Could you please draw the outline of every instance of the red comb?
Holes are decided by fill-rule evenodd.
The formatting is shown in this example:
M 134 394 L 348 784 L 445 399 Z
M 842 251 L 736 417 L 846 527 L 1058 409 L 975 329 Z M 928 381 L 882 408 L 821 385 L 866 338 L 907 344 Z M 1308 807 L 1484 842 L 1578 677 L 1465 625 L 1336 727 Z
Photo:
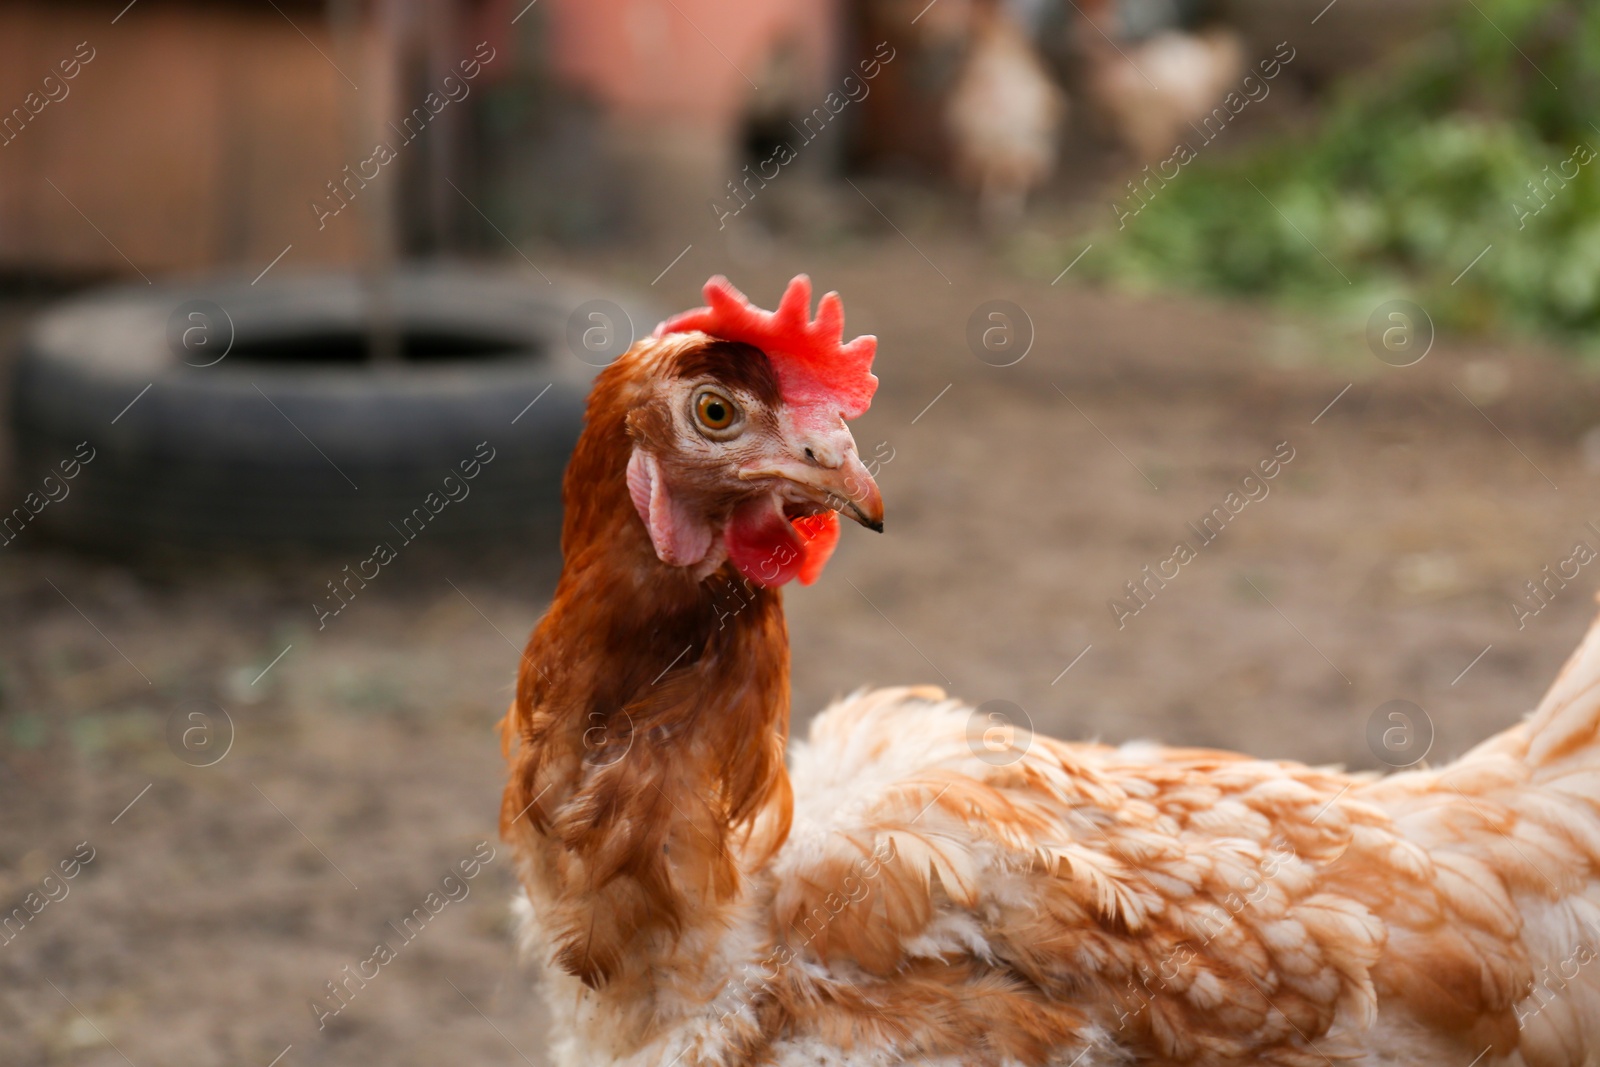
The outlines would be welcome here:
M 663 322 L 655 329 L 655 337 L 674 332 L 700 331 L 718 338 L 750 344 L 766 353 L 776 371 L 785 403 L 793 407 L 823 407 L 816 415 L 829 419 L 834 411 L 849 420 L 866 412 L 878 383 L 870 369 L 876 347 L 876 336 L 863 335 L 843 344 L 843 308 L 837 292 L 828 292 L 819 301 L 816 318 L 808 321 L 811 293 L 810 277 L 802 273 L 791 280 L 775 312 L 757 308 L 722 275 L 712 276 L 702 290 L 708 306 L 685 312 Z

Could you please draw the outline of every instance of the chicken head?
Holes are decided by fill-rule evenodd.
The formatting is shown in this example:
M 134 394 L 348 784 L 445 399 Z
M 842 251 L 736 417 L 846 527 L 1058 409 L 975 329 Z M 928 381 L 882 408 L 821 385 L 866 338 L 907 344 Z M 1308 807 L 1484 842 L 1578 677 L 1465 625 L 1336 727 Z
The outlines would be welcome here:
M 810 284 L 803 274 L 791 282 L 776 313 L 754 308 L 724 278 L 713 278 L 704 289 L 709 306 L 668 320 L 614 367 L 637 384 L 626 424 L 633 446 L 626 473 L 629 495 L 661 561 L 705 577 L 730 561 L 746 579 L 764 586 L 814 582 L 838 540 L 840 514 L 881 532 L 883 500 L 845 422 L 866 410 L 877 381 L 869 371 L 876 339 L 867 335 L 842 345 L 842 311 L 836 293 L 824 295 L 815 321 L 808 321 Z

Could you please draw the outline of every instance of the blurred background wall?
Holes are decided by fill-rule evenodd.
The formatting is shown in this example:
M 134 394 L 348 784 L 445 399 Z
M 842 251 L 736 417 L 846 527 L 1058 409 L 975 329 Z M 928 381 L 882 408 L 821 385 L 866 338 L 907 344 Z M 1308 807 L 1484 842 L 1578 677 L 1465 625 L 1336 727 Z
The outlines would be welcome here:
M 111 19 L 124 4 L 21 1 L 0 7 L 0 97 L 7 107 L 0 168 L 0 266 L 68 273 L 131 273 L 128 262 L 159 270 L 266 260 L 294 241 L 306 262 L 350 263 L 366 252 L 423 253 L 460 245 L 485 228 L 473 205 L 487 189 L 506 201 L 560 200 L 558 210 L 511 210 L 503 227 L 524 237 L 536 232 L 581 238 L 627 226 L 658 227 L 737 168 L 742 134 L 756 117 L 756 76 L 768 87 L 761 107 L 783 110 L 821 93 L 836 60 L 838 21 L 834 5 L 768 0 L 735 5 L 689 0 L 666 6 L 623 0 L 398 0 L 262 3 L 137 0 L 137 15 Z M 431 117 L 426 135 L 396 148 L 400 179 L 356 188 L 349 217 L 324 225 L 312 202 L 336 205 L 334 189 L 371 157 L 374 145 L 405 140 L 394 119 L 427 104 L 453 75 L 468 91 Z M 482 73 L 464 80 L 459 64 L 476 56 Z
M 350 264 L 365 255 L 417 254 L 498 241 L 541 237 L 573 242 L 644 235 L 670 242 L 704 224 L 707 200 L 794 130 L 880 41 L 897 57 L 838 123 L 843 132 L 802 153 L 797 171 L 834 174 L 842 167 L 944 175 L 952 149 L 943 115 L 973 29 L 973 0 L 755 0 L 751 2 L 604 0 L 274 0 L 56 2 L 15 0 L 0 10 L 0 267 L 80 275 L 265 262 L 292 242 L 302 263 Z M 1121 4 L 1031 0 L 1008 10 L 1054 78 L 1075 93 L 1095 71 L 1082 20 L 1089 14 L 1126 45 L 1164 31 L 1222 23 L 1252 58 L 1292 35 L 1300 48 L 1293 79 L 1303 87 L 1317 85 L 1413 38 L 1440 7 L 1439 0 L 1343 0 L 1324 15 L 1314 36 L 1296 35 L 1305 7 L 1254 0 L 1126 0 Z M 403 135 L 394 120 L 422 106 L 482 43 L 493 58 L 397 157 L 398 178 L 361 188 L 337 219 L 322 219 L 313 203 L 339 204 L 340 187 L 378 145 Z M 1116 137 L 1088 108 L 1076 106 L 1072 125 L 1087 137 Z

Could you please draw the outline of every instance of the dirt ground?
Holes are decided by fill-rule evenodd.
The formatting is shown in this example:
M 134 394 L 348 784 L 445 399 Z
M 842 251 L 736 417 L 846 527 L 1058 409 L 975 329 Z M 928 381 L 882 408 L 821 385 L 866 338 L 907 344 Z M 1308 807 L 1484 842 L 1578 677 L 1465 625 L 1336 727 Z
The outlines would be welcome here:
M 667 308 L 696 303 L 698 281 L 723 269 L 768 305 L 797 269 L 845 293 L 852 328 L 880 335 L 880 397 L 856 428 L 864 452 L 881 456 L 887 533 L 850 530 L 822 583 L 789 593 L 797 730 L 827 699 L 867 683 L 935 682 L 972 701 L 1013 700 L 1040 730 L 1071 738 L 1154 739 L 1380 769 L 1368 722 L 1388 700 L 1413 701 L 1438 763 L 1529 710 L 1594 615 L 1589 568 L 1520 628 L 1512 600 L 1581 539 L 1599 548 L 1595 384 L 1567 360 L 1527 347 L 1439 340 L 1421 364 L 1398 370 L 1374 359 L 1360 330 L 1180 297 L 1137 298 L 1051 279 L 1061 267 L 906 225 L 917 248 L 892 232 L 800 250 L 769 244 L 735 262 L 698 245 L 651 290 Z M 0 1063 L 27 1065 L 543 1064 L 544 1019 L 508 941 L 509 864 L 503 850 L 322 1030 L 311 1002 L 434 890 L 449 867 L 492 848 L 502 765 L 491 726 L 506 705 L 518 647 L 546 604 L 556 570 L 547 550 L 465 558 L 410 554 L 320 633 L 312 610 L 331 563 L 180 560 L 130 565 L 24 540 L 0 553 L 0 901 L 8 910 L 85 841 L 94 857 L 0 954 Z M 1277 475 L 1133 615 L 1107 606 L 1156 565 L 1262 461 L 1278 457 Z M 1025 309 L 1037 334 L 1027 357 L 1007 368 L 981 363 L 965 340 L 973 309 L 994 298 Z M 234 724 L 231 750 L 211 767 L 186 766 L 167 745 L 169 721 L 217 704 Z M 662 264 L 618 257 L 581 263 L 646 288 Z

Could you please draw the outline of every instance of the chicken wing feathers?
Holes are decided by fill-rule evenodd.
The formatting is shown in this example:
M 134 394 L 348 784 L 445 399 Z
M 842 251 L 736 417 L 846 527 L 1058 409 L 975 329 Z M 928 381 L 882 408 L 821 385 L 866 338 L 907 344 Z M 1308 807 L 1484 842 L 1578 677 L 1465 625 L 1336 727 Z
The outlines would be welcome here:
M 1010 979 L 1030 1019 L 1070 1026 L 1093 1024 L 1127 1045 L 1154 1044 L 1166 1058 L 1198 1062 L 1255 1051 L 1264 1063 L 1322 1062 L 1301 1039 L 1325 1035 L 1341 1015 L 1356 1024 L 1372 1018 L 1376 996 L 1369 973 L 1386 944 L 1383 924 L 1360 900 L 1326 891 L 1317 874 L 1347 851 L 1358 829 L 1387 827 L 1383 813 L 1355 801 L 1329 806 L 1352 779 L 1324 771 L 1203 751 L 1065 744 L 1037 737 L 1013 764 L 990 765 L 967 746 L 969 710 L 929 690 L 883 690 L 843 700 L 822 715 L 793 761 L 797 804 L 791 839 L 772 867 L 776 924 L 800 957 L 882 978 L 920 960 L 960 966 L 943 972 L 957 986 L 973 971 Z
M 1600 636 L 1590 635 L 1532 718 L 1445 768 L 1376 778 L 1201 750 L 1070 744 L 1035 736 L 1012 762 L 988 763 L 967 744 L 970 710 L 931 688 L 856 693 L 825 710 L 794 754 L 795 826 L 769 872 L 777 937 L 812 972 L 846 976 L 857 1000 L 923 1035 L 968 1026 L 1006 1056 L 1021 1052 L 972 1017 L 969 1000 L 1002 1001 L 1015 1026 L 1038 1037 L 1069 1032 L 1145 1062 L 1299 1064 L 1473 1061 L 1571 1067 L 1596 1063 L 1586 1028 L 1600 1017 L 1600 967 L 1595 967 L 1600 900 L 1594 876 L 1600 859 L 1600 752 L 1592 745 L 1600 718 Z M 803 1029 L 846 1007 L 798 1000 Z M 908 973 L 948 993 L 907 999 L 902 982 Z

